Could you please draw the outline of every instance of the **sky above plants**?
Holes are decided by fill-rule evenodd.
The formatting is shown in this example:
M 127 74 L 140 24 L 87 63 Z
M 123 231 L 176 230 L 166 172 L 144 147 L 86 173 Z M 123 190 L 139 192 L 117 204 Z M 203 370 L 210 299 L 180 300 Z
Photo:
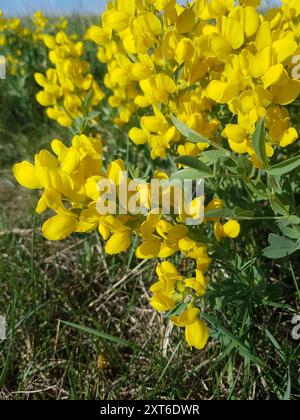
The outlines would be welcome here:
M 105 9 L 106 0 L 35 0 L 0 0 L 0 9 L 4 11 L 5 14 L 17 15 L 27 15 L 32 13 L 37 10 L 41 10 L 48 14 L 59 14 L 80 13 L 88 14 L 91 13 L 99 13 Z M 265 0 L 264 3 L 270 6 L 280 4 L 280 0 Z

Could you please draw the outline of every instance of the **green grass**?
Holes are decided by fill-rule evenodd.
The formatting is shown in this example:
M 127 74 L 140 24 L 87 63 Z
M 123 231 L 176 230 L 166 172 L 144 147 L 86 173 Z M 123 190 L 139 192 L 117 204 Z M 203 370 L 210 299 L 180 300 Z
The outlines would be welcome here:
M 0 262 L 0 280 L 1 284 L 0 309 L 8 318 L 8 336 L 6 341 L 0 343 L 0 399 L 152 399 L 156 398 L 205 399 L 299 399 L 299 384 L 298 365 L 300 345 L 291 338 L 293 312 L 299 308 L 299 299 L 288 264 L 264 265 L 256 256 L 246 263 L 239 258 L 225 265 L 217 263 L 212 271 L 212 283 L 208 298 L 207 320 L 211 327 L 212 339 L 204 352 L 190 352 L 177 328 L 171 334 L 166 322 L 148 306 L 148 286 L 153 282 L 155 261 L 149 261 L 136 268 L 140 263 L 133 257 L 129 267 L 127 255 L 112 258 L 104 255 L 101 243 L 96 235 L 89 237 L 78 236 L 61 243 L 50 243 L 42 238 L 37 227 L 41 223 L 33 215 L 33 196 L 15 185 L 10 175 L 6 173 L 1 175 Z M 107 364 L 105 369 L 98 368 L 97 359 L 100 354 L 104 354 Z M 294 262 L 294 272 L 299 274 L 299 263 Z

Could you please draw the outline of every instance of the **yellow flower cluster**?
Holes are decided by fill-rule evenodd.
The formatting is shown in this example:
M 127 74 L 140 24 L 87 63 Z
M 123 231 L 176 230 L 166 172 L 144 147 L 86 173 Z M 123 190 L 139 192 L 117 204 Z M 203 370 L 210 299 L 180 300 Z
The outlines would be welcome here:
M 180 327 L 185 327 L 185 333 L 186 339 L 190 347 L 194 347 L 200 350 L 206 345 L 209 335 L 207 325 L 202 321 L 198 319 L 200 310 L 194 306 L 194 301 L 204 295 L 207 287 L 207 281 L 201 270 L 196 270 L 196 278 L 184 278 L 180 276 L 175 266 L 166 261 L 158 265 L 156 270 L 159 278 L 158 282 L 154 284 L 151 288 L 153 295 L 150 302 L 155 309 L 160 312 L 172 311 L 176 305 L 184 303 L 184 310 L 178 315 L 171 316 L 171 321 L 176 325 Z
M 77 118 L 83 117 L 102 102 L 104 95 L 99 85 L 89 71 L 89 64 L 81 58 L 85 49 L 82 41 L 73 41 L 64 31 L 59 31 L 56 36 L 44 35 L 42 37 L 45 44 L 49 49 L 49 58 L 54 67 L 47 70 L 46 74 L 37 73 L 35 76 L 36 82 L 44 89 L 37 94 L 37 100 L 42 106 L 47 107 L 47 113 L 48 117 L 56 121 L 61 125 L 65 127 L 70 127 Z M 86 104 L 89 95 L 91 95 L 91 100 Z
M 21 20 L 17 18 L 8 18 L 4 17 L 3 13 L 0 9 L 0 48 L 9 47 L 14 41 L 10 35 L 13 34 L 23 37 L 28 36 L 29 31 L 21 26 Z M 8 66 L 8 70 L 10 74 L 14 75 L 19 74 L 24 75 L 23 62 L 21 58 L 22 52 L 18 47 L 13 55 L 11 52 L 5 54 L 5 55 Z
M 135 144 L 150 144 L 153 158 L 166 158 L 166 152 L 170 149 L 181 155 L 198 156 L 206 146 L 202 142 L 197 145 L 180 138 L 169 117 L 173 114 L 188 126 L 203 136 L 216 141 L 227 141 L 232 151 L 238 154 L 247 154 L 257 168 L 262 165 L 254 151 L 252 137 L 259 119 L 265 118 L 268 134 L 265 152 L 270 159 L 274 153 L 275 147 L 287 147 L 298 139 L 297 131 L 292 127 L 287 106 L 297 98 L 300 92 L 300 81 L 292 78 L 293 57 L 299 53 L 300 19 L 299 2 L 286 0 L 282 7 L 271 10 L 264 15 L 258 13 L 259 0 L 239 0 L 239 6 L 232 0 L 195 0 L 184 6 L 177 4 L 176 0 L 115 0 L 108 3 L 107 11 L 102 15 L 102 26 L 92 26 L 86 36 L 99 46 L 98 57 L 100 61 L 107 64 L 106 85 L 112 92 L 109 101 L 110 105 L 118 109 L 117 123 L 126 123 L 137 116 L 140 125 L 131 129 L 128 135 Z M 225 114 L 232 123 L 224 126 L 221 119 Z
M 73 138 L 71 147 L 67 147 L 59 140 L 53 140 L 51 145 L 52 151 L 42 150 L 36 155 L 34 165 L 26 161 L 15 165 L 13 169 L 14 175 L 18 182 L 26 188 L 44 190 L 36 209 L 37 213 L 44 213 L 48 208 L 56 214 L 43 224 L 42 233 L 49 240 L 63 240 L 73 233 L 86 233 L 97 229 L 106 243 L 105 251 L 109 254 L 117 254 L 125 251 L 131 246 L 133 234 L 141 238 L 135 256 L 140 259 L 158 258 L 164 260 L 176 254 L 195 261 L 196 267 L 196 278 L 182 279 L 173 265 L 165 261 L 158 267 L 159 282 L 152 287 L 153 296 L 150 303 L 159 311 L 171 311 L 178 302 L 186 303 L 186 311 L 170 319 L 177 325 L 186 327 L 186 335 L 189 345 L 201 349 L 207 340 L 207 328 L 203 322 L 198 319 L 199 310 L 193 306 L 193 302 L 204 295 L 207 283 L 204 274 L 208 269 L 211 261 L 207 245 L 190 238 L 193 227 L 187 227 L 183 222 L 185 214 L 165 216 L 162 212 L 162 208 L 153 209 L 146 214 L 101 214 L 97 205 L 102 193 L 98 187 L 100 181 L 108 180 L 117 186 L 125 170 L 124 162 L 119 159 L 110 163 L 105 172 L 103 165 L 102 144 L 100 138 L 89 137 L 85 135 L 78 135 Z M 215 235 L 218 240 L 225 237 L 236 238 L 240 231 L 239 223 L 233 220 L 222 225 L 219 219 L 205 219 L 205 227 L 209 227 L 212 221 L 215 229 Z M 206 211 L 220 209 L 223 204 L 218 198 L 208 204 Z M 151 184 L 146 184 L 147 195 L 141 194 L 140 200 L 148 203 L 151 196 Z M 160 173 L 157 177 L 167 176 Z
M 22 34 L 24 34 L 24 33 L 21 26 L 21 20 L 17 18 L 6 18 L 1 10 L 0 11 L 0 46 L 2 46 L 6 45 L 8 41 L 6 35 L 5 36 L 5 31 L 10 31 Z
M 195 0 L 183 6 L 172 0 L 115 0 L 109 2 L 99 26 L 93 25 L 88 30 L 85 37 L 98 45 L 98 58 L 107 68 L 103 83 L 111 91 L 107 104 L 116 111 L 115 124 L 129 126 L 128 137 L 137 145 L 149 145 L 152 159 L 166 159 L 171 155 L 197 157 L 211 144 L 239 155 L 244 153 L 258 169 L 263 164 L 254 145 L 253 136 L 260 120 L 265 119 L 266 131 L 265 154 L 270 159 L 278 148 L 288 147 L 298 139 L 298 133 L 291 123 L 289 107 L 300 95 L 300 82 L 294 75 L 295 58 L 300 52 L 300 5 L 296 0 L 283 0 L 283 7 L 272 9 L 263 15 L 257 10 L 261 0 L 239 0 L 238 4 L 233 0 Z M 154 309 L 165 314 L 177 327 L 185 328 L 185 336 L 190 348 L 203 349 L 208 339 L 208 327 L 201 318 L 201 301 L 208 287 L 207 275 L 212 257 L 210 247 L 225 238 L 234 239 L 240 235 L 240 225 L 235 219 L 223 223 L 220 217 L 211 217 L 208 213 L 222 214 L 223 202 L 216 197 L 206 205 L 204 224 L 196 228 L 185 223 L 188 217 L 197 217 L 194 213 L 198 199 L 190 201 L 190 215 L 182 207 L 177 215 L 173 201 L 171 215 L 164 214 L 161 204 L 155 209 L 149 206 L 153 185 L 144 181 L 139 200 L 146 212 L 137 214 L 131 211 L 106 213 L 100 211 L 98 205 L 102 195 L 98 183 L 104 181 L 119 186 L 126 168 L 123 160 L 116 160 L 103 167 L 102 140 L 89 132 L 89 127 L 85 127 L 84 134 L 75 135 L 69 148 L 58 139 L 51 143 L 52 153 L 44 149 L 36 155 L 34 164 L 23 162 L 14 166 L 14 174 L 19 183 L 27 188 L 44 190 L 35 211 L 42 213 L 49 209 L 55 213 L 42 227 L 43 235 L 50 240 L 63 240 L 73 233 L 85 233 L 98 230 L 106 243 L 105 250 L 110 255 L 125 252 L 136 242 L 135 256 L 139 259 L 156 259 L 160 261 L 156 269 L 158 280 L 151 288 L 152 296 L 150 302 Z M 36 82 L 43 88 L 37 95 L 38 102 L 47 109 L 48 116 L 63 126 L 70 127 L 77 121 L 88 116 L 103 101 L 104 95 L 90 70 L 89 63 L 83 60 L 84 44 L 76 38 L 67 35 L 62 25 L 56 35 L 44 34 L 48 21 L 40 12 L 33 17 L 37 35 L 49 49 L 49 58 L 53 66 L 44 74 L 35 74 Z M 190 271 L 182 276 L 172 262 L 182 257 L 194 271 L 194 277 L 189 277 Z M 173 117 L 198 134 L 191 138 L 183 138 Z M 0 18 L 0 29 L 6 25 L 18 29 L 20 25 L 17 20 L 8 23 Z M 168 174 L 156 170 L 154 178 L 168 180 Z M 121 207 L 121 195 L 119 190 L 115 202 Z M 181 158 L 180 168 L 187 161 Z M 136 235 L 138 242 L 131 241 Z
M 7 47 L 4 51 L 8 66 L 9 73 L 14 76 L 17 75 L 26 76 L 26 71 L 24 65 L 25 58 L 22 57 L 26 50 L 31 49 L 40 44 L 43 39 L 44 34 L 50 32 L 55 32 L 66 29 L 68 25 L 68 19 L 61 19 L 57 22 L 50 22 L 40 10 L 32 15 L 32 25 L 28 20 L 28 24 L 18 18 L 6 18 L 0 9 L 0 47 Z

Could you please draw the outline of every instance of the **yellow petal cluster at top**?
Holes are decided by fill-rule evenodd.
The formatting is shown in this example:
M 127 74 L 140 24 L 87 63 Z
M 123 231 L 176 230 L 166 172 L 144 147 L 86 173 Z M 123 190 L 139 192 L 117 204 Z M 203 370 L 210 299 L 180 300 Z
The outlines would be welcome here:
M 207 145 L 201 143 L 195 144 L 182 140 L 168 117 L 173 114 L 188 126 L 207 138 L 219 141 L 226 139 L 232 151 L 238 154 L 247 154 L 256 167 L 260 167 L 261 163 L 254 152 L 252 137 L 259 119 L 265 118 L 268 131 L 266 154 L 271 159 L 276 147 L 287 147 L 299 138 L 296 129 L 292 127 L 287 106 L 296 100 L 300 92 L 300 81 L 293 78 L 294 57 L 299 54 L 300 20 L 299 2 L 285 0 L 282 7 L 273 9 L 263 15 L 258 12 L 259 0 L 240 0 L 237 6 L 233 0 L 196 0 L 183 7 L 174 0 L 115 0 L 108 3 L 107 10 L 103 15 L 101 26 L 92 26 L 87 33 L 87 38 L 98 44 L 98 59 L 107 65 L 105 83 L 112 93 L 109 99 L 109 104 L 119 110 L 115 122 L 119 124 L 128 123 L 132 117 L 139 117 L 139 126 L 130 129 L 129 136 L 135 144 L 150 144 L 152 158 L 166 158 L 166 153 L 171 149 L 182 155 L 198 156 Z M 233 123 L 224 126 L 221 119 L 224 112 Z
M 73 41 L 64 31 L 59 31 L 55 36 L 47 35 L 43 35 L 42 39 L 50 51 L 49 58 L 54 67 L 47 70 L 45 75 L 38 73 L 35 76 L 36 82 L 44 89 L 37 94 L 37 100 L 42 106 L 47 107 L 47 113 L 48 117 L 56 121 L 61 125 L 65 127 L 70 127 L 77 118 L 83 117 L 85 112 L 92 111 L 93 107 L 99 105 L 103 99 L 104 95 L 99 85 L 95 80 L 93 75 L 89 71 L 89 63 L 81 58 L 85 49 L 82 41 Z M 91 100 L 86 111 L 84 108 L 89 94 L 91 94 Z

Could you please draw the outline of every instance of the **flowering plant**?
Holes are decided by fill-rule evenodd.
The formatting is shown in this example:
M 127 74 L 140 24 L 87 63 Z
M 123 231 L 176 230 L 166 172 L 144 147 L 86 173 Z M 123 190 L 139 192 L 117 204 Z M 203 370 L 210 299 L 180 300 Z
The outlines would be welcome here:
M 55 35 L 42 35 L 41 39 L 49 50 L 50 67 L 45 74 L 37 73 L 34 78 L 42 89 L 37 95 L 37 101 L 47 109 L 47 115 L 72 131 L 72 142 L 68 145 L 56 139 L 51 143 L 51 150 L 42 150 L 35 157 L 34 164 L 27 161 L 14 165 L 14 176 L 23 187 L 42 191 L 36 210 L 39 214 L 49 210 L 55 214 L 43 224 L 42 233 L 48 240 L 63 240 L 73 233 L 89 233 L 97 229 L 106 243 L 105 250 L 111 255 L 127 251 L 133 245 L 137 259 L 159 259 L 156 271 L 158 279 L 151 287 L 152 296 L 150 302 L 153 308 L 162 313 L 175 325 L 185 329 L 186 341 L 191 348 L 203 349 L 209 336 L 205 313 L 205 295 L 209 287 L 209 271 L 216 252 L 220 255 L 220 242 L 237 239 L 246 240 L 242 221 L 273 221 L 269 247 L 264 250 L 264 256 L 271 258 L 287 257 L 300 249 L 300 223 L 297 199 L 298 185 L 288 183 L 291 175 L 300 165 L 300 158 L 297 152 L 298 123 L 294 110 L 300 91 L 300 82 L 294 73 L 300 48 L 300 2 L 285 0 L 282 7 L 271 10 L 263 15 L 259 11 L 260 0 L 240 0 L 238 5 L 232 0 L 195 0 L 183 6 L 172 0 L 110 0 L 99 25 L 90 26 L 84 39 L 98 46 L 97 58 L 108 69 L 101 84 L 91 73 L 88 61 L 83 59 L 84 41 L 72 40 L 62 29 Z M 200 197 L 193 197 L 189 203 L 189 214 L 174 211 L 175 201 L 172 197 L 170 214 L 165 215 L 160 204 L 143 214 L 110 214 L 99 211 L 98 203 L 102 196 L 98 186 L 103 179 L 118 187 L 125 171 L 135 169 L 124 159 L 111 160 L 107 154 L 106 139 L 100 137 L 103 108 L 108 109 L 112 123 L 128 134 L 132 146 L 149 158 L 149 170 L 143 175 L 146 179 L 137 199 L 147 209 L 152 190 L 148 179 L 184 181 L 206 179 L 206 194 L 203 198 L 204 220 L 200 226 L 186 224 L 187 215 L 195 219 Z M 175 263 L 183 259 L 189 264 L 185 272 L 180 273 Z M 233 187 L 241 192 L 237 197 L 229 195 Z M 119 207 L 120 199 L 118 194 L 115 204 Z

